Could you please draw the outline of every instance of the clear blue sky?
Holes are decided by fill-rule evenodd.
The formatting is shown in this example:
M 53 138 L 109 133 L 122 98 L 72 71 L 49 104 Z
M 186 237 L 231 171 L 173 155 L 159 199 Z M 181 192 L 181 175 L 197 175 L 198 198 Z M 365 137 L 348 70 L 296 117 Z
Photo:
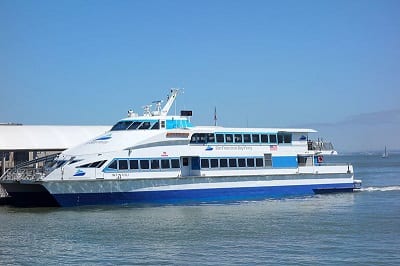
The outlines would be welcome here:
M 170 87 L 185 87 L 185 94 L 178 99 L 178 106 L 193 109 L 195 125 L 212 124 L 214 105 L 218 108 L 219 123 L 228 126 L 273 127 L 326 123 L 338 123 L 359 115 L 400 109 L 400 1 L 171 1 L 38 1 L 0 0 L 0 122 L 18 122 L 27 124 L 111 124 L 123 117 L 130 108 L 142 112 L 141 107 L 156 99 L 164 99 Z M 400 120 L 395 114 L 394 123 Z

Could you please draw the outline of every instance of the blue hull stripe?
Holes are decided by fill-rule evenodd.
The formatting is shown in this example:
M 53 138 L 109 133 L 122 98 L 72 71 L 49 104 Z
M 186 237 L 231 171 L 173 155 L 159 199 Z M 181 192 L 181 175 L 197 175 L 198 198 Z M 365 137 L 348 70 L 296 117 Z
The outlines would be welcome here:
M 257 187 L 226 188 L 204 189 L 180 190 L 145 191 L 131 192 L 97 193 L 61 194 L 53 194 L 54 197 L 60 205 L 66 207 L 86 205 L 112 205 L 135 204 L 141 205 L 146 204 L 184 204 L 209 203 L 218 202 L 218 203 L 248 200 L 259 200 L 269 198 L 279 198 L 312 195 L 318 193 L 347 192 L 353 191 L 353 184 L 345 183 L 344 184 L 314 185 L 279 186 Z

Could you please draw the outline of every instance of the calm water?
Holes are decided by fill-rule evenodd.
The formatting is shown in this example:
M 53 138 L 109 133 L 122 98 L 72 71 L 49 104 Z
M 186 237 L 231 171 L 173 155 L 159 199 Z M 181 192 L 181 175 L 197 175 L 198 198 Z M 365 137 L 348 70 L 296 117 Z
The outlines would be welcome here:
M 303 198 L 280 200 L 270 200 L 220 205 L 149 207 L 145 208 L 129 207 L 107 208 L 52 208 L 22 209 L 0 206 L 0 265 L 15 264 L 21 265 L 43 264 L 162 265 L 251 265 L 255 264 L 308 265 L 400 265 L 400 155 L 392 155 L 387 159 L 383 159 L 376 155 L 346 156 L 334 157 L 330 161 L 353 162 L 358 179 L 363 179 L 363 190 L 356 193 L 325 195 Z

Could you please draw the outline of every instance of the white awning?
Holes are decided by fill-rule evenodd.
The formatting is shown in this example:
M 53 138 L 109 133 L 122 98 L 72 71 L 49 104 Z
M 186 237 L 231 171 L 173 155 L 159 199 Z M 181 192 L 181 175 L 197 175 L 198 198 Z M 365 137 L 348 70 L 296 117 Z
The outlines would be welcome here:
M 6 151 L 23 150 L 63 150 L 85 142 L 111 129 L 111 126 L 71 126 L 49 125 L 0 125 L 0 150 Z

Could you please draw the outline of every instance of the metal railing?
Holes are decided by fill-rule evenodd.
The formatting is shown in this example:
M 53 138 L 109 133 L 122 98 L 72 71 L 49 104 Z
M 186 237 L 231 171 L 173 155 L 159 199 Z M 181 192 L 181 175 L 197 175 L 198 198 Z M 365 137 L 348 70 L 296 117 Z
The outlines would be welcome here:
M 0 178 L 0 180 L 10 180 L 14 181 L 27 180 L 38 180 L 44 177 L 48 173 L 48 169 L 47 165 L 52 162 L 53 162 L 55 158 L 60 154 L 56 153 L 29 161 L 21 163 L 12 168 L 8 169 Z

